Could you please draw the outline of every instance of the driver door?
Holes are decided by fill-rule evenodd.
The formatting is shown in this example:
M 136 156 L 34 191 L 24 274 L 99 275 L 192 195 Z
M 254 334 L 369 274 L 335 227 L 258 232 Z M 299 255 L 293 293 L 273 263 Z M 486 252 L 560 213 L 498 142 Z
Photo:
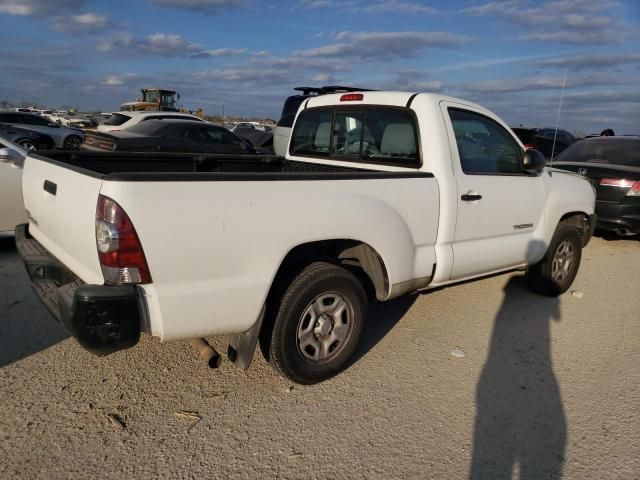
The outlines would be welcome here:
M 544 187 L 541 177 L 525 174 L 522 168 L 523 149 L 509 129 L 496 118 L 489 116 L 487 112 L 456 104 L 445 104 L 443 108 L 448 128 L 453 166 L 458 191 L 456 224 L 453 246 L 454 258 L 451 279 L 458 279 L 496 271 L 525 264 L 535 228 L 543 221 L 544 201 Z

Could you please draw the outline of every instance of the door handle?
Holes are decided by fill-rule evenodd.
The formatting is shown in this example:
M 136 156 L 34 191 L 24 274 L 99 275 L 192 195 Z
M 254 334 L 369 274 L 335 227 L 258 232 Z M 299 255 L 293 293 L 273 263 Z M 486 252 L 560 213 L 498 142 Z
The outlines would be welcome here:
M 56 196 L 57 192 L 57 184 L 48 180 L 45 180 L 43 185 L 43 189 L 48 193 L 54 196 Z
M 482 195 L 476 194 L 465 194 L 461 195 L 461 200 L 464 201 L 476 201 L 482 199 Z

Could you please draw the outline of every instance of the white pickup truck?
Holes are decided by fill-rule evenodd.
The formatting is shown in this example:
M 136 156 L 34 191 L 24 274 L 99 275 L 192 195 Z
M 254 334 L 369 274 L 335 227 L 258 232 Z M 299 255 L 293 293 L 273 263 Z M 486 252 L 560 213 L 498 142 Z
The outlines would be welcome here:
M 315 383 L 331 377 L 347 365 L 366 326 L 367 299 L 386 301 L 401 295 L 513 269 L 526 269 L 533 290 L 545 295 L 559 295 L 569 288 L 578 270 L 582 250 L 594 229 L 594 190 L 588 181 L 574 174 L 549 170 L 539 152 L 525 149 L 506 124 L 488 110 L 463 100 L 428 93 L 354 92 L 310 98 L 301 105 L 295 121 L 286 158 L 71 152 L 48 153 L 46 158 L 30 152 L 24 165 L 23 196 L 30 223 L 17 227 L 16 242 L 38 296 L 84 347 L 101 355 L 136 345 L 142 331 L 164 340 L 196 339 L 205 355 L 208 348 L 201 337 L 219 335 L 230 336 L 229 359 L 244 369 L 251 363 L 258 340 L 269 363 L 294 382 Z M 218 364 L 217 356 L 210 354 L 210 364 Z

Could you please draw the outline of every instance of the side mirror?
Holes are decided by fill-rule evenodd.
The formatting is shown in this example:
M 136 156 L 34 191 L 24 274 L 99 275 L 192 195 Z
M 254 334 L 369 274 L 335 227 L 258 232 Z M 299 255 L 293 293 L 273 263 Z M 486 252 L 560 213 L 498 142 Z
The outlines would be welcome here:
M 22 161 L 25 157 L 17 151 L 11 148 L 0 145 L 0 162 L 5 163 L 14 163 L 18 161 Z
M 534 149 L 529 149 L 524 153 L 522 165 L 522 168 L 525 173 L 533 175 L 537 174 L 543 170 L 546 165 L 545 157 L 538 151 Z

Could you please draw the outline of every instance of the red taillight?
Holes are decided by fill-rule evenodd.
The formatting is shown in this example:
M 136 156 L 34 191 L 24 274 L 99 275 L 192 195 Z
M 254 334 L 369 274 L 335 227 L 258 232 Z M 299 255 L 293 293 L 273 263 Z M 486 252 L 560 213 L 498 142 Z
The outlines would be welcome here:
M 640 181 L 634 181 L 630 189 L 627 193 L 626 196 L 636 196 L 640 197 Z
M 535 145 L 530 143 L 526 144 L 524 144 L 524 146 L 525 150 L 534 149 L 535 149 Z
M 106 142 L 96 142 L 96 147 L 107 150 L 114 150 L 114 146 L 116 146 L 112 143 Z
M 608 179 L 604 178 L 600 180 L 600 186 L 607 186 L 623 188 L 629 188 L 629 190 L 626 194 L 626 196 L 640 196 L 640 181 L 632 181 L 624 179 Z
M 106 284 L 117 285 L 126 284 L 151 283 L 151 277 L 142 246 L 131 220 L 121 207 L 113 200 L 100 194 L 98 201 L 96 213 L 96 243 L 101 267 Z
M 354 93 L 350 94 L 344 94 L 340 97 L 340 101 L 362 101 L 363 99 L 363 94 L 359 93 Z

